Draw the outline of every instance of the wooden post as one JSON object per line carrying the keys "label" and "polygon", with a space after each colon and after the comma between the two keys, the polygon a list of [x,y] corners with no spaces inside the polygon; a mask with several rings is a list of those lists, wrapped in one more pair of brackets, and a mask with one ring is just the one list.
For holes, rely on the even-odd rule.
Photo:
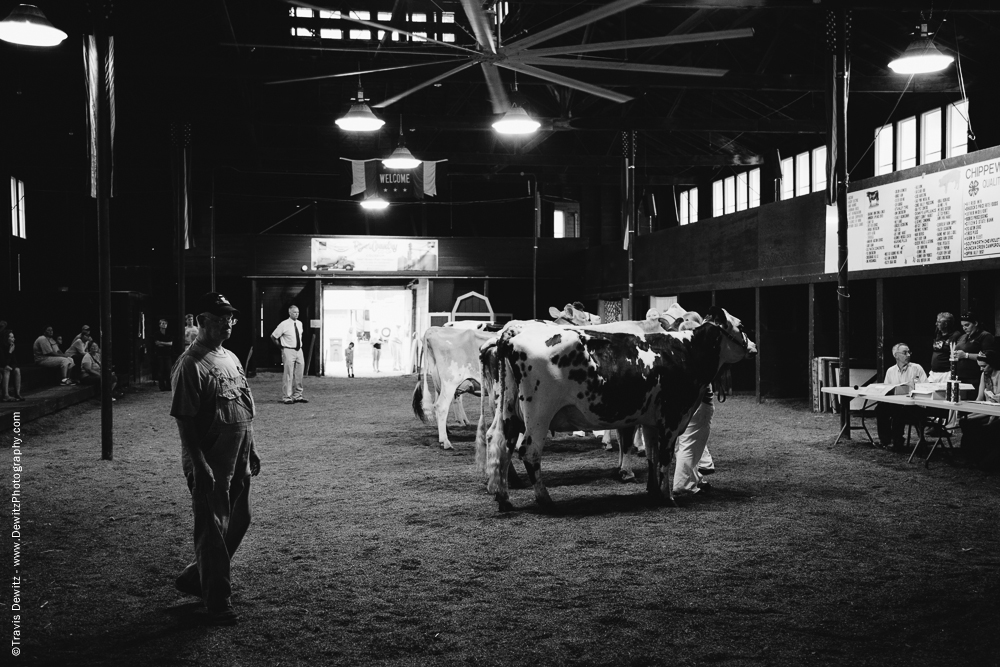
{"label": "wooden post", "polygon": [[108,29],[109,17],[100,12],[95,15],[95,37],[97,69],[96,78],[98,109],[96,123],[97,150],[96,195],[99,235],[99,272],[102,352],[101,412],[102,460],[113,460],[114,451],[112,395],[112,373],[114,354],[112,331],[111,290],[110,200],[112,193],[110,162],[112,158],[111,127],[111,97],[113,93],[114,71],[109,69],[109,64],[113,67],[114,52]]}

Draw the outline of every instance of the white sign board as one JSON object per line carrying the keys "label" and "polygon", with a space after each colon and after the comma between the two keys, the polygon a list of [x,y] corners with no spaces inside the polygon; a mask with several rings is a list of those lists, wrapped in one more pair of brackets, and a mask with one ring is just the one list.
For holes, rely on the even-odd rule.
{"label": "white sign board", "polygon": [[904,180],[848,194],[848,235],[849,269],[855,271],[1000,257],[1000,158]]}
{"label": "white sign board", "polygon": [[352,271],[383,272],[410,271],[438,271],[438,240],[377,237],[364,237],[362,238],[313,238],[311,242],[311,269],[318,272],[348,272]]}

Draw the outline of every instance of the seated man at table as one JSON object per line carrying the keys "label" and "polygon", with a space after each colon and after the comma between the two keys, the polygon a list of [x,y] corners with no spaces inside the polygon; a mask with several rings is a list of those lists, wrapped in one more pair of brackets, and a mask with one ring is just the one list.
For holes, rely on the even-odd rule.
{"label": "seated man at table", "polygon": [[[920,428],[922,412],[920,407],[898,405],[880,402],[875,407],[878,437],[882,446],[889,449],[895,450],[904,448],[904,431],[907,424],[912,424]],[[911,353],[908,344],[898,342],[891,350],[897,363],[887,370],[884,383],[896,385],[907,384],[912,392],[916,384],[927,382],[926,371],[918,364],[910,362]]]}

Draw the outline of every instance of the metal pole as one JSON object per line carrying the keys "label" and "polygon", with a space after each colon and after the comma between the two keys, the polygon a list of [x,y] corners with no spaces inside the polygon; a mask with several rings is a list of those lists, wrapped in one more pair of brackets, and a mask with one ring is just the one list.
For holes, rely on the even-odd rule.
{"label": "metal pole", "polygon": [[626,160],[626,198],[627,202],[626,225],[628,252],[628,312],[623,314],[623,319],[633,320],[637,319],[635,312],[634,291],[634,247],[636,239],[637,225],[635,199],[635,170],[636,148],[636,132],[632,131],[629,136],[628,147],[628,156]]}
{"label": "metal pole", "polygon": [[210,292],[216,292],[216,245],[215,222],[215,208],[216,204],[215,191],[215,186],[216,172],[214,169],[212,173],[211,192],[211,206],[209,223],[210,243]]}
{"label": "metal pole", "polygon": [[[848,256],[848,227],[847,204],[848,184],[847,161],[847,106],[849,93],[848,86],[849,67],[847,37],[848,39],[848,12],[844,9],[837,9],[837,64],[836,68],[837,152],[836,171],[837,187],[838,235],[838,288],[839,332],[839,386],[848,386],[850,377],[849,320]],[[850,400],[841,400],[841,424],[842,428],[848,427],[850,422]],[[846,432],[849,437],[850,429],[846,428]]]}
{"label": "metal pole", "polygon": [[538,318],[537,295],[537,281],[538,249],[541,221],[541,200],[538,180],[534,179],[534,232],[533,255],[533,305],[532,318]]}
{"label": "metal pole", "polygon": [[114,450],[112,396],[112,373],[114,352],[112,336],[110,234],[110,198],[112,192],[110,162],[112,154],[111,133],[111,98],[114,76],[113,63],[114,53],[106,22],[109,17],[101,13],[94,16],[94,39],[97,69],[95,82],[97,95],[96,142],[96,159],[95,188],[99,243],[99,290],[100,294],[102,365],[101,400],[101,426],[102,460],[113,460]]}

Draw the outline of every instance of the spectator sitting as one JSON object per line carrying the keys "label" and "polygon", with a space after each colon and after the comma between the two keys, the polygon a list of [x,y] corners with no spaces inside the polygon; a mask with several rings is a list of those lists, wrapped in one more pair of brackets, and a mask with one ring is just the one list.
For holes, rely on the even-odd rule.
{"label": "spectator sitting", "polygon": [[81,363],[84,356],[87,352],[91,339],[89,331],[83,331],[72,342],[66,353],[74,361],[74,366],[71,372],[71,378],[75,381],[80,381],[81,377]]}
{"label": "spectator sitting", "polygon": [[[922,430],[922,409],[915,406],[903,406],[879,401],[875,409],[878,434],[881,446],[893,450],[904,449],[904,431],[907,424],[913,424]],[[926,373],[920,365],[909,361],[911,353],[908,344],[898,343],[891,348],[896,364],[887,370],[884,383],[896,385],[906,384],[912,392],[917,382],[927,382]]]}
{"label": "spectator sitting", "polygon": [[[101,352],[97,341],[90,341],[87,352],[82,360],[81,383],[89,385],[94,384],[100,385],[102,380]],[[111,373],[112,392],[117,384],[117,377]]]}
{"label": "spectator sitting", "polygon": [[73,342],[74,343],[81,338],[83,334],[88,334],[86,335],[91,336],[91,328],[85,324],[81,326],[81,331],[74,337]]}
{"label": "spectator sitting", "polygon": [[[22,401],[26,400],[21,396],[21,375],[15,348],[15,338],[13,330],[5,328],[0,339],[0,377],[2,393],[1,401]],[[13,380],[13,392],[8,390],[10,380]]]}
{"label": "spectator sitting", "polygon": [[[1000,417],[976,414],[961,419],[962,429],[961,449],[973,462],[984,463],[993,468],[1000,459]],[[976,400],[996,405],[1000,403],[1000,350],[989,349],[977,354],[977,363],[981,373]]]}
{"label": "spectator sitting", "polygon": [[60,385],[71,385],[75,383],[69,378],[69,371],[73,366],[73,360],[60,350],[59,344],[54,336],[53,328],[50,326],[45,329],[44,333],[33,342],[33,351],[34,361],[38,366],[58,368],[61,374]]}

